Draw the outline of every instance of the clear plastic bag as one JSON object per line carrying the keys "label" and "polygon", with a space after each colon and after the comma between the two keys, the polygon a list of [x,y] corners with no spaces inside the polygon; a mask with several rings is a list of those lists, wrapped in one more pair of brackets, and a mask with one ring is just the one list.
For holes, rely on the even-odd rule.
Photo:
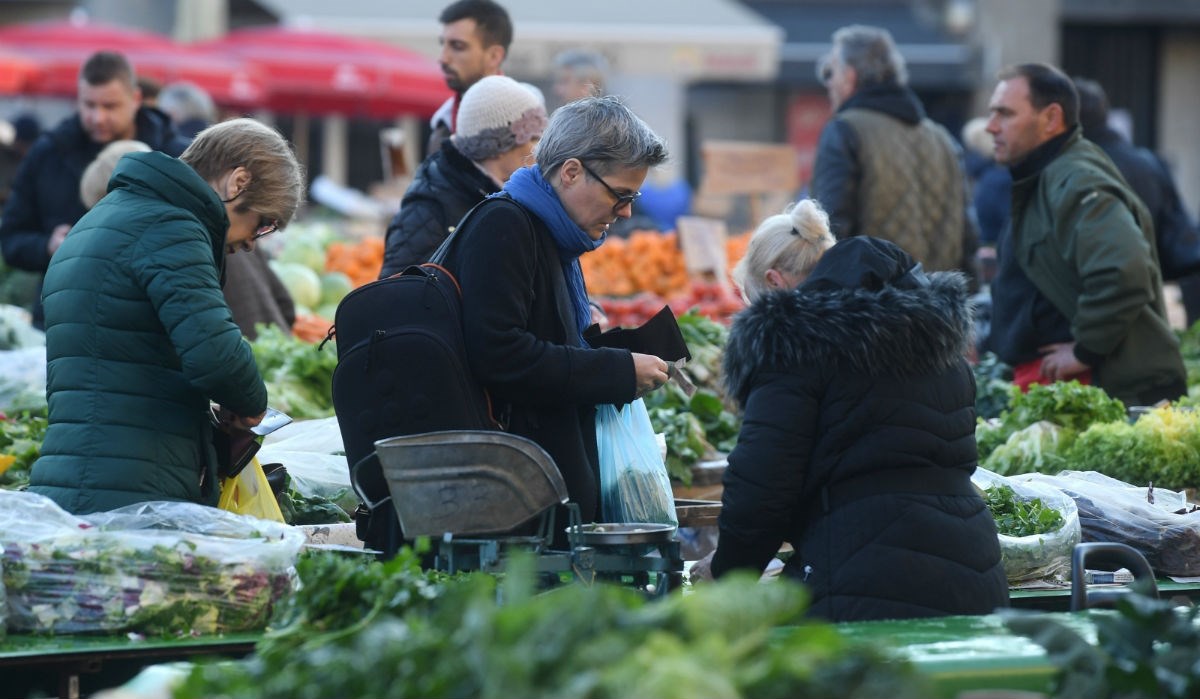
{"label": "clear plastic bag", "polygon": [[619,409],[612,405],[604,404],[597,407],[596,422],[598,452],[600,463],[601,501],[602,518],[608,523],[653,523],[677,525],[678,521],[670,482],[644,402],[638,399]]}
{"label": "clear plastic bag", "polygon": [[1028,476],[1006,477],[978,467],[972,477],[973,484],[985,491],[994,487],[1009,486],[1020,499],[1040,499],[1045,506],[1058,512],[1062,519],[1062,524],[1057,530],[1043,534],[1022,536],[998,535],[1006,576],[1010,584],[1042,579],[1051,579],[1065,583],[1069,578],[1072,552],[1081,539],[1080,517],[1074,501],[1059,490],[1030,482]]}
{"label": "clear plastic bag", "polygon": [[304,542],[303,533],[285,525],[191,503],[150,502],[80,517],[68,514],[47,498],[28,492],[0,491],[0,543],[3,547],[3,580],[8,596],[9,630],[28,633],[136,632],[165,636],[257,630],[266,626],[276,601],[295,585],[294,562]]}
{"label": "clear plastic bag", "polygon": [[334,503],[348,515],[352,514],[359,501],[351,487],[342,438],[336,417],[322,419],[299,421],[285,426],[266,436],[257,457],[263,465],[277,463],[283,465],[291,479],[292,488],[302,497],[326,500]]}
{"label": "clear plastic bag", "polygon": [[1150,489],[1123,482],[1094,471],[1064,471],[1055,476],[1029,474],[1029,482],[1059,489],[1073,499],[1078,508],[1084,540],[1125,543],[1143,554],[1152,568],[1159,574],[1179,576],[1200,576],[1200,512],[1177,513],[1189,509],[1186,497],[1183,493],[1157,488],[1153,488],[1153,502],[1149,501]]}

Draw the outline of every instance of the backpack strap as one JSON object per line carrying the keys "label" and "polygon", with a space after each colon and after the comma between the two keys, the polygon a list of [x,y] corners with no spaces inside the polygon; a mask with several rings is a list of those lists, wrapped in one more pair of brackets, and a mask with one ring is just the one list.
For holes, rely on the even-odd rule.
{"label": "backpack strap", "polygon": [[[463,216],[455,229],[430,257],[428,264],[442,266],[460,232],[478,211],[495,200],[505,200],[513,204],[524,216],[526,223],[531,230],[536,228],[528,210],[505,193],[486,198],[477,204]],[[574,308],[569,304],[570,295],[561,266],[552,264],[549,269],[555,291],[555,300],[559,317],[567,331],[568,344],[579,346],[579,341],[571,340],[579,334],[570,332],[576,327]],[[535,239],[534,250],[535,269],[541,254],[539,248],[548,244],[545,240]],[[547,259],[557,259],[557,254],[551,256],[547,253]],[[548,252],[556,252],[552,247]]]}
{"label": "backpack strap", "polygon": [[454,243],[459,238],[459,233],[475,215],[481,209],[493,203],[493,200],[503,199],[515,204],[524,216],[528,225],[532,228],[533,224],[528,211],[522,206],[506,194],[498,194],[500,195],[487,197],[472,207],[460,220],[453,231],[438,247],[430,257],[427,262],[442,266],[450,252]]}

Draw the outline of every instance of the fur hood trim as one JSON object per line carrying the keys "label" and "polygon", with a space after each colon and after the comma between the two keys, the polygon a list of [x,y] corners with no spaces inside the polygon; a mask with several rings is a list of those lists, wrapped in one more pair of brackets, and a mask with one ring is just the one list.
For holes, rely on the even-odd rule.
{"label": "fur hood trim", "polygon": [[728,394],[743,404],[757,376],[763,372],[786,372],[817,368],[828,374],[848,372],[872,376],[891,375],[916,375],[941,371],[964,357],[971,336],[972,320],[965,276],[956,272],[928,273],[929,286],[909,289],[886,286],[882,290],[844,289],[817,291],[800,289],[766,295],[735,317],[725,352],[723,371]]}

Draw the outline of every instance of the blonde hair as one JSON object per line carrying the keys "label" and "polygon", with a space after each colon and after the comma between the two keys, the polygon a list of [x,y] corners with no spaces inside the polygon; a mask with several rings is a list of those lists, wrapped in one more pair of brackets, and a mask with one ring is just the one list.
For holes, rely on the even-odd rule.
{"label": "blonde hair", "polygon": [[137,140],[118,140],[108,144],[85,169],[80,180],[80,199],[87,209],[94,207],[107,193],[108,183],[119,160],[126,154],[136,152],[148,152],[152,149],[146,144]]}
{"label": "blonde hair", "polygon": [[253,119],[237,118],[216,124],[201,131],[180,157],[206,181],[212,183],[239,166],[244,167],[249,171],[251,179],[235,205],[239,211],[251,210],[267,218],[277,221],[280,229],[284,228],[293,217],[303,199],[304,187],[303,171],[287,141],[275,130]]}
{"label": "blonde hair", "polygon": [[994,158],[994,140],[992,134],[986,130],[988,117],[975,117],[967,122],[962,129],[962,140],[968,149],[982,156],[989,158]]}
{"label": "blonde hair", "polygon": [[746,301],[750,304],[772,289],[766,283],[766,273],[772,269],[800,278],[806,277],[826,250],[833,246],[835,241],[831,232],[828,215],[815,199],[803,199],[786,209],[784,213],[772,216],[764,220],[753,233],[745,254],[731,274]]}

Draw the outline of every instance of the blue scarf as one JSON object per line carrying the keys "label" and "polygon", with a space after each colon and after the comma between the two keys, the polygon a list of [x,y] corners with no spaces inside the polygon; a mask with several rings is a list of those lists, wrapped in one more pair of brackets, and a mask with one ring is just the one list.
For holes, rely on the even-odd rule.
{"label": "blue scarf", "polygon": [[591,309],[579,260],[579,256],[596,248],[604,242],[606,235],[599,240],[594,240],[570,218],[550,184],[545,181],[537,166],[523,167],[514,172],[501,191],[531,211],[547,226],[558,250],[561,265],[574,310],[580,335],[591,323]]}

